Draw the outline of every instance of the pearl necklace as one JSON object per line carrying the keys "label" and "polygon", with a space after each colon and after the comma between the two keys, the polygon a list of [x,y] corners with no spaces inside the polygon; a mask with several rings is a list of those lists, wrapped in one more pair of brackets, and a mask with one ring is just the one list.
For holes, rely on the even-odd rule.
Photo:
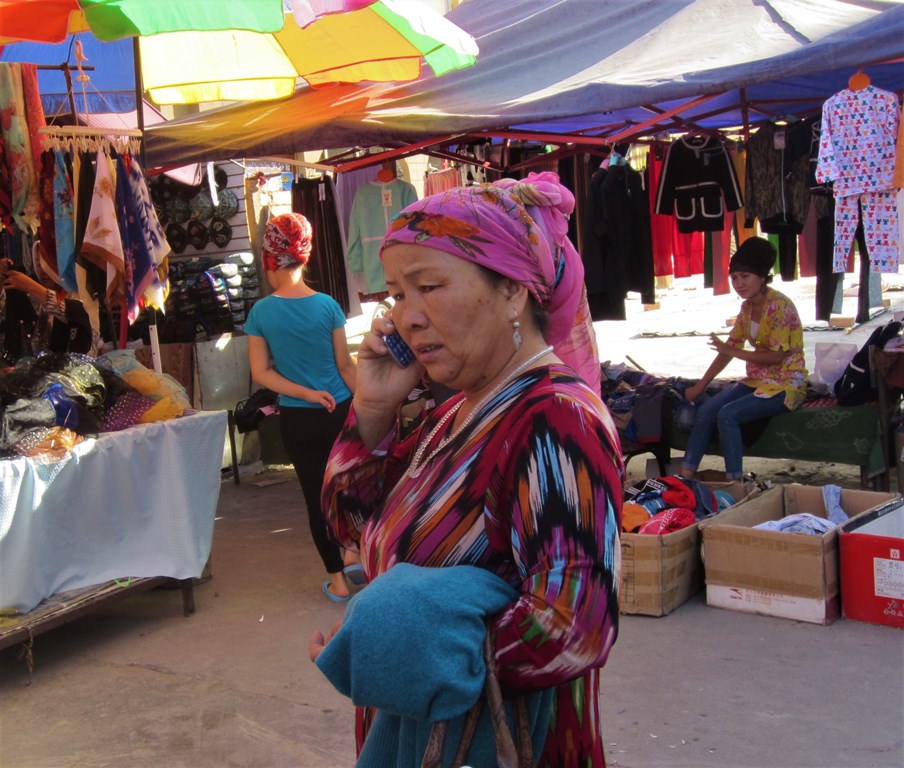
{"label": "pearl necklace", "polygon": [[428,445],[432,443],[433,439],[449,420],[455,416],[465,402],[464,398],[449,409],[430,432],[424,441],[419,444],[412,461],[407,470],[407,474],[413,478],[418,478],[427,464],[459,435],[461,434],[486,404],[496,397],[505,386],[521,373],[554,349],[549,345],[545,349],[529,358],[514,369],[508,374],[486,395],[475,406],[456,430],[442,439],[437,447],[424,459],[423,457]]}

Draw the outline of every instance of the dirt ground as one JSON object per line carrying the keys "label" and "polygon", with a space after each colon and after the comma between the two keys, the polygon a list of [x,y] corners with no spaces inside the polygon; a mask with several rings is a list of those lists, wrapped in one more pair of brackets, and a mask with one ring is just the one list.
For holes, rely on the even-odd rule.
{"label": "dirt ground", "polygon": [[[309,633],[328,629],[344,611],[321,594],[323,576],[307,526],[300,490],[291,472],[274,470],[246,476],[239,486],[226,477],[221,485],[211,560],[213,579],[195,588],[196,614],[183,619],[178,591],[154,590],[125,600],[34,638],[31,675],[15,646],[0,651],[0,768],[347,768],[354,764],[353,707],[328,684],[306,657]],[[664,618],[622,615],[619,639],[603,672],[602,717],[608,764],[614,768],[903,768],[904,757],[904,631],[843,619],[825,626],[708,607],[702,592]],[[676,328],[679,320],[707,328],[738,310],[732,297],[715,300],[704,316],[694,317],[704,293],[676,290],[663,295],[663,311],[657,317],[633,305],[631,323],[598,325],[601,352],[618,361],[628,354],[659,372],[699,376],[711,356],[700,337],[638,339],[644,328]],[[748,459],[744,469],[772,481],[859,487],[859,472],[854,466]],[[646,477],[646,456],[629,461],[628,482]],[[702,468],[722,469],[719,457],[707,457]],[[868,325],[845,337],[858,339],[869,332]]]}
{"label": "dirt ground", "polygon": [[[153,589],[34,638],[32,675],[13,647],[0,651],[0,765],[4,768],[349,768],[354,762],[352,704],[334,690],[307,657],[306,644],[311,631],[326,629],[342,616],[343,607],[325,600],[320,590],[323,577],[306,524],[299,485],[290,472],[272,471],[246,477],[238,487],[227,479],[221,485],[211,560],[213,579],[195,588],[196,614],[183,619],[178,591]],[[609,768],[900,768],[904,763],[904,631],[842,619],[826,626],[712,608],[701,593],[665,617],[622,615],[619,639],[603,672],[602,717]]]}

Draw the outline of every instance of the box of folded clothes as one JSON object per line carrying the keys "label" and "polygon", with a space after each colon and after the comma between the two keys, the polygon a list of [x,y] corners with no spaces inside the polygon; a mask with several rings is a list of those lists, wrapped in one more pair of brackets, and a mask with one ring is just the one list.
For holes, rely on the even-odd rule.
{"label": "box of folded clothes", "polygon": [[904,628],[904,499],[899,498],[886,503],[842,525],[839,536],[839,551],[841,574],[841,601],[844,618]]}
{"label": "box of folded clothes", "polygon": [[697,525],[699,520],[714,515],[758,491],[753,483],[685,481],[675,476],[648,479],[639,486],[626,488],[623,512],[621,542],[620,609],[621,613],[666,616],[704,588],[703,567],[700,556],[700,535]]}
{"label": "box of folded clothes", "polygon": [[821,624],[830,623],[840,616],[838,534],[841,524],[894,498],[892,493],[844,489],[834,485],[812,486],[790,484],[769,489],[700,524],[703,540],[702,549],[708,605],[745,612],[768,615]]}

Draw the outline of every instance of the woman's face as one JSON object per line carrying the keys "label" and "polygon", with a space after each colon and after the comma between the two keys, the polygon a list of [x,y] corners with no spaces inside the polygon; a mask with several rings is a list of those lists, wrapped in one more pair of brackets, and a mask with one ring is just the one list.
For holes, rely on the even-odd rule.
{"label": "woman's face", "polygon": [[515,353],[512,341],[513,319],[525,308],[526,290],[507,281],[495,286],[478,266],[436,249],[412,245],[397,245],[386,249],[382,255],[388,289],[395,302],[390,318],[432,380],[467,393],[476,393],[493,381]]}
{"label": "woman's face", "polygon": [[765,282],[765,278],[749,272],[739,271],[729,273],[732,287],[739,296],[743,299],[748,299],[755,296],[760,293]]}

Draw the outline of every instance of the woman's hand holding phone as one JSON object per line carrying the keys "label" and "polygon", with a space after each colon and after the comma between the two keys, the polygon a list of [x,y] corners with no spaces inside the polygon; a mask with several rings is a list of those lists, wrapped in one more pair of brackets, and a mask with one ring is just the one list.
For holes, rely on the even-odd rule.
{"label": "woman's hand holding phone", "polygon": [[[418,384],[423,370],[406,344],[403,349],[394,337],[398,333],[389,314],[374,319],[371,330],[364,338],[357,354],[357,370],[354,406],[359,424],[359,432],[368,444],[383,437],[391,424],[395,422],[398,408]],[[392,354],[391,347],[396,347],[402,361],[411,358],[404,367]]]}

